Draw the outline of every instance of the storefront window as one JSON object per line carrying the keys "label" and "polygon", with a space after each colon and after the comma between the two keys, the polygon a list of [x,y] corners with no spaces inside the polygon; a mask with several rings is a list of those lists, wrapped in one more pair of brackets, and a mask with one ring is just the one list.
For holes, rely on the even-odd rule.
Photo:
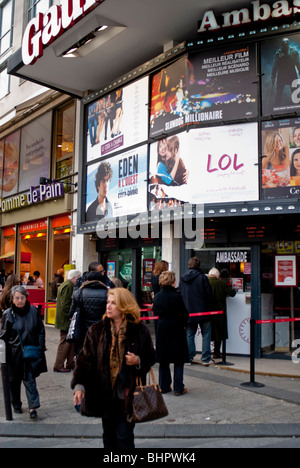
{"label": "storefront window", "polygon": [[47,235],[48,224],[46,219],[35,221],[20,225],[20,249],[21,253],[20,276],[22,282],[27,285],[34,285],[34,272],[37,271],[40,273],[40,278],[42,281],[40,289],[45,289],[46,273],[46,257]]}
{"label": "storefront window", "polygon": [[[261,279],[262,301],[262,320],[268,320],[300,317],[300,285],[299,281],[300,265],[300,243],[286,241],[262,244],[261,259]],[[276,322],[278,323],[262,324],[261,328],[262,351],[266,354],[271,354],[278,353],[289,356],[294,340],[300,339],[300,327],[299,322]],[[290,259],[295,261],[297,277],[297,286],[285,286],[287,287],[278,286],[275,275],[275,259],[283,259],[287,254]]]}
{"label": "storefront window", "polygon": [[52,231],[53,253],[51,256],[52,262],[50,260],[50,267],[51,281],[49,281],[49,285],[48,296],[50,299],[55,301],[57,298],[57,290],[59,286],[65,279],[65,267],[70,264],[70,243],[71,225],[70,218],[67,214],[66,216],[58,216],[52,219]]}
{"label": "storefront window", "polygon": [[73,165],[74,143],[75,121],[75,107],[73,103],[72,104],[59,109],[58,109],[56,117],[57,121],[56,140],[56,167],[55,172],[57,180],[58,179],[69,176],[72,172]]}

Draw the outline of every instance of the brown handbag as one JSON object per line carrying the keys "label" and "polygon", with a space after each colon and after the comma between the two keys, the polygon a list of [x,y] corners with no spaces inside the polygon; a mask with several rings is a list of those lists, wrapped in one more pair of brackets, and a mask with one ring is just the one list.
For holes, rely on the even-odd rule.
{"label": "brown handbag", "polygon": [[[155,379],[154,374],[151,367],[149,375],[149,384],[144,386],[142,385],[141,378],[137,376],[137,385],[135,391],[133,395],[133,412],[131,416],[128,416],[128,421],[131,422],[138,423],[150,421],[160,419],[168,415],[169,413],[166,405],[160,388]],[[151,376],[153,384],[150,381],[150,375]]]}

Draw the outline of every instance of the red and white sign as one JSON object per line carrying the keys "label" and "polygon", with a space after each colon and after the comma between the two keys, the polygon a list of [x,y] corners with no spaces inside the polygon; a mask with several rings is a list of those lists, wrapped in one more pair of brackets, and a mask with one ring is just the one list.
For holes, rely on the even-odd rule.
{"label": "red and white sign", "polygon": [[22,55],[23,63],[26,65],[34,64],[43,54],[43,49],[50,44],[64,32],[70,28],[105,0],[61,0],[61,5],[52,5],[45,14],[40,13],[28,23],[24,33],[22,44]]}
{"label": "red and white sign", "polygon": [[296,256],[275,256],[275,287],[297,287],[297,273]]}

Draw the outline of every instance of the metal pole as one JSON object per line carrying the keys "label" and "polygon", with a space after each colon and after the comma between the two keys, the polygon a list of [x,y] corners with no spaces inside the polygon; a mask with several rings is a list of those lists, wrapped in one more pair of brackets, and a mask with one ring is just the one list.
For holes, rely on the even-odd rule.
{"label": "metal pole", "polygon": [[254,319],[250,319],[250,382],[246,382],[241,384],[241,386],[248,387],[263,387],[266,385],[259,383],[255,382],[255,328],[256,320]]}
{"label": "metal pole", "polygon": [[0,353],[1,371],[2,379],[3,391],[5,408],[6,420],[8,421],[13,421],[11,404],[10,391],[9,379],[8,372],[8,368],[6,362],[6,345],[4,341],[0,339]]}

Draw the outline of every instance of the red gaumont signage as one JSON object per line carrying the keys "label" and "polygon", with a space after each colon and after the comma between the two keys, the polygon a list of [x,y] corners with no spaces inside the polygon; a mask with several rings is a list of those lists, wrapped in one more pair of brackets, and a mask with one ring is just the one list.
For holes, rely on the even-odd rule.
{"label": "red gaumont signage", "polygon": [[233,26],[240,26],[255,23],[281,19],[282,18],[290,18],[300,13],[300,0],[295,0],[289,1],[287,0],[277,1],[273,3],[263,3],[259,0],[256,0],[251,2],[252,7],[248,8],[244,8],[225,13],[222,15],[223,19],[219,21],[212,10],[205,12],[203,18],[199,23],[199,27],[198,32],[201,33],[219,30],[223,28],[229,28]]}
{"label": "red gaumont signage", "polygon": [[72,27],[75,23],[81,19],[98,5],[105,0],[61,0],[59,5],[52,5],[44,15],[40,13],[28,23],[24,33],[22,44],[22,58],[25,65],[33,64],[35,61],[43,55],[43,49],[55,40],[64,32]]}

